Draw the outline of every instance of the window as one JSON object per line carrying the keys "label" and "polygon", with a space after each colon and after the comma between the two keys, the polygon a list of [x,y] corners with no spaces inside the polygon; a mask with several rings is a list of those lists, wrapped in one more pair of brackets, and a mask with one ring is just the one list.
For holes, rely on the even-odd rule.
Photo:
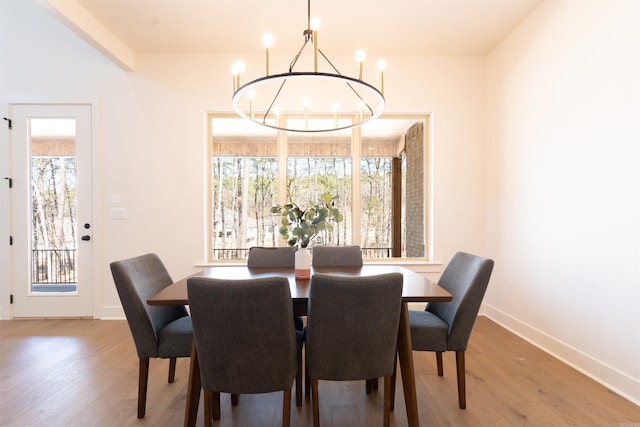
{"label": "window", "polygon": [[[278,235],[279,217],[270,213],[271,206],[294,201],[304,208],[309,200],[316,201],[326,192],[339,196],[337,203],[345,218],[343,222],[334,225],[334,233],[317,237],[315,244],[337,245],[360,244],[366,259],[399,257],[425,259],[427,254],[427,234],[428,116],[385,116],[362,127],[326,133],[289,133],[258,126],[232,115],[210,114],[209,119],[210,176],[208,234],[208,261],[245,259],[251,246],[281,246],[287,243]],[[300,118],[279,116],[279,120],[305,120]],[[328,120],[321,117],[311,117],[307,120]]]}

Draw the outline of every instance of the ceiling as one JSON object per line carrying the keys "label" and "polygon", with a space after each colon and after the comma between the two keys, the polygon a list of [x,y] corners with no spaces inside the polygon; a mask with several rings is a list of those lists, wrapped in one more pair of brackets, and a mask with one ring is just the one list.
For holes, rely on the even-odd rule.
{"label": "ceiling", "polygon": [[[274,39],[272,53],[296,54],[304,41],[302,33],[307,27],[308,1],[301,0],[36,0],[62,23],[123,69],[130,71],[135,69],[135,56],[140,53],[258,53],[264,50],[261,41],[262,34],[270,32]],[[328,54],[351,54],[363,48],[368,54],[485,55],[521,23],[543,0],[311,0],[311,17],[320,18],[319,40],[322,50]],[[406,120],[382,120],[379,126],[370,126],[372,133],[398,135],[408,126]]]}
{"label": "ceiling", "polygon": [[[43,0],[45,4],[64,23],[78,34],[78,28],[98,39],[106,34],[133,54],[147,52],[251,53],[262,51],[261,37],[264,32],[271,32],[274,38],[273,52],[296,53],[303,41],[302,31],[307,28],[307,0]],[[311,5],[311,16],[321,19],[319,40],[324,51],[330,54],[352,53],[361,48],[369,53],[400,54],[440,54],[485,55],[544,0],[312,0]],[[109,49],[108,44],[103,42],[103,49]]]}

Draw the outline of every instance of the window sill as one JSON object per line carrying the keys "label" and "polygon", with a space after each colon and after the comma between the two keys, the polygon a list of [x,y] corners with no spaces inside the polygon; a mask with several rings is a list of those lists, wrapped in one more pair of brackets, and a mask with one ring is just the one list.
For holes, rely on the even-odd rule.
{"label": "window sill", "polygon": [[[427,261],[416,259],[396,259],[376,259],[364,260],[365,265],[398,265],[409,269],[417,273],[442,273],[443,263],[438,261]],[[217,262],[205,262],[196,264],[195,267],[199,268],[203,268],[219,266],[239,266],[246,265],[246,260],[224,260]]]}

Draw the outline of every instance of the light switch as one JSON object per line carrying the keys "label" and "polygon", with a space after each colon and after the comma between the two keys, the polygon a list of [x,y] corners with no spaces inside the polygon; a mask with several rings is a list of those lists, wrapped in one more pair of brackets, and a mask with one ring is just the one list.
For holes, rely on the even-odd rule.
{"label": "light switch", "polygon": [[121,195],[110,195],[109,202],[110,206],[121,206],[122,202],[122,200]]}
{"label": "light switch", "polygon": [[111,219],[125,219],[126,215],[125,208],[119,207],[111,207],[110,210],[110,215]]}

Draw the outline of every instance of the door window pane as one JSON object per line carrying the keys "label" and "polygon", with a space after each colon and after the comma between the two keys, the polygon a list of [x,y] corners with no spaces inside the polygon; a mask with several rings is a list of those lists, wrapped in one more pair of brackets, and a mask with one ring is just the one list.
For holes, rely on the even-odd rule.
{"label": "door window pane", "polygon": [[31,160],[32,248],[32,292],[77,292],[76,266],[77,242],[77,222],[76,218],[77,206],[76,141],[76,126],[75,119],[30,119]]}

